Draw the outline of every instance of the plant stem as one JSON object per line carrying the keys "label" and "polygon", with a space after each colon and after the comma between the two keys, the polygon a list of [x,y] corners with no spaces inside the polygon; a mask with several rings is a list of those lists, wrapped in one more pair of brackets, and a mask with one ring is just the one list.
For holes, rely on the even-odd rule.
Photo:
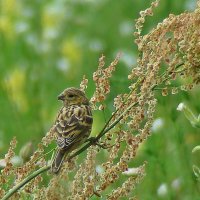
{"label": "plant stem", "polygon": [[9,191],[1,200],[6,200],[10,198],[15,192],[21,188],[27,183],[31,180],[36,177],[40,174],[50,169],[50,167],[52,166],[48,165],[46,166],[45,166],[41,168],[34,172],[23,180],[23,181],[16,185],[10,190]]}

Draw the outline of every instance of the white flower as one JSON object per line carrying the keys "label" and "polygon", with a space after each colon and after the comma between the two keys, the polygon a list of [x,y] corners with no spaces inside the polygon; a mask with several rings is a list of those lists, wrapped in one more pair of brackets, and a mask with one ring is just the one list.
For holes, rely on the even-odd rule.
{"label": "white flower", "polygon": [[101,167],[103,166],[97,165],[96,167],[96,171],[98,174],[102,174],[104,171],[105,170]]}
{"label": "white flower", "polygon": [[178,111],[183,111],[184,107],[185,109],[185,104],[184,103],[180,103],[177,108]]}
{"label": "white flower", "polygon": [[58,29],[57,30],[54,26],[53,28],[48,28],[44,29],[43,35],[45,39],[49,40],[57,38],[59,34]]}
{"label": "white flower", "polygon": [[181,185],[181,179],[179,178],[175,179],[174,179],[171,184],[172,189],[174,189],[176,191],[180,189]]}
{"label": "white flower", "polygon": [[[15,156],[11,158],[11,163],[15,166],[20,166],[22,164],[22,160],[21,157],[17,156]],[[4,168],[6,166],[6,162],[5,159],[0,159],[0,168]]]}
{"label": "white flower", "polygon": [[195,152],[200,150],[200,145],[196,146],[195,146],[192,151],[192,153],[196,153]]}
{"label": "white flower", "polygon": [[130,176],[133,175],[137,176],[141,170],[140,168],[128,168],[128,170],[123,172],[122,173],[122,174]]}
{"label": "white flower", "polygon": [[102,51],[104,47],[103,43],[99,40],[97,39],[93,39],[95,40],[91,40],[89,44],[89,48],[93,51],[97,51],[98,53],[98,51]]}
{"label": "white flower", "polygon": [[114,54],[114,57],[117,53],[122,52],[123,52],[122,57],[121,55],[120,61],[124,63],[126,66],[126,67],[130,68],[134,67],[132,66],[135,65],[137,61],[136,60],[136,56],[135,58],[134,54],[129,51],[128,51],[125,49],[121,49],[117,50]]}
{"label": "white flower", "polygon": [[183,103],[180,103],[177,108],[177,110],[183,112],[185,116],[190,122],[192,126],[196,128],[200,128],[200,115],[198,116],[195,115],[190,108]]}
{"label": "white flower", "polygon": [[120,34],[124,36],[131,35],[131,34],[133,31],[133,25],[132,21],[125,21],[121,23],[119,27],[119,30]]}
{"label": "white flower", "polygon": [[62,58],[58,60],[57,63],[57,68],[62,71],[65,72],[69,69],[70,63],[69,62],[66,58]]}
{"label": "white flower", "polygon": [[154,120],[153,125],[152,123],[151,131],[156,132],[160,130],[163,126],[164,124],[164,120],[162,118],[158,118]]}
{"label": "white flower", "polygon": [[15,156],[11,158],[11,163],[15,166],[20,166],[22,163],[22,158],[20,156],[16,156],[15,154]]}
{"label": "white flower", "polygon": [[29,28],[29,26],[26,22],[20,21],[16,23],[15,26],[15,30],[17,33],[21,33],[26,32]]}
{"label": "white flower", "polygon": [[158,188],[157,190],[157,194],[159,197],[163,197],[166,196],[168,192],[168,188],[166,183],[162,183]]}

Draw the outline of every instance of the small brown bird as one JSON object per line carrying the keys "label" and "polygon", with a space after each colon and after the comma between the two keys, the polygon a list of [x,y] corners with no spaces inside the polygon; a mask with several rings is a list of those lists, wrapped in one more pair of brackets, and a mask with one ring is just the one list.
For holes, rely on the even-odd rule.
{"label": "small brown bird", "polygon": [[58,173],[61,167],[63,161],[66,155],[84,143],[89,136],[91,131],[93,121],[91,109],[89,102],[84,93],[80,90],[72,87],[64,90],[58,97],[58,99],[63,101],[64,106],[60,110],[57,117],[55,124],[55,128],[54,130],[56,135],[57,145],[58,145],[56,153],[51,166],[51,171],[54,173]]}

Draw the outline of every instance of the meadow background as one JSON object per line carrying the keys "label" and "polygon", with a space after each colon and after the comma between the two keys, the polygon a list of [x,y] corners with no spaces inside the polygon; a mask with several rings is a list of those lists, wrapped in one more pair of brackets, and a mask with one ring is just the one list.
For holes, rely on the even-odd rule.
{"label": "meadow background", "polygon": [[[111,92],[106,101],[106,112],[94,111],[94,126],[91,134],[96,135],[113,111],[113,99],[116,95],[127,91],[130,84],[127,76],[135,65],[138,54],[137,47],[134,43],[134,20],[139,16],[139,12],[150,6],[151,0],[128,0],[124,1],[104,0],[37,0],[33,1],[17,0],[0,0],[0,158],[3,158],[8,149],[10,140],[16,135],[18,142],[16,156],[24,144],[31,141],[36,148],[37,144],[53,124],[57,112],[61,105],[57,100],[57,96],[64,89],[71,86],[78,87],[84,74],[90,81],[86,92],[88,97],[92,96],[95,88],[92,78],[92,73],[97,69],[99,57],[104,53],[108,65],[112,61],[118,52],[122,52],[122,56],[116,71],[111,79]],[[200,165],[199,153],[191,154],[192,148],[200,143],[200,135],[198,129],[193,128],[183,115],[176,110],[179,102],[186,102],[196,113],[200,113],[200,89],[196,88],[189,92],[180,92],[176,95],[170,95],[163,97],[158,93],[158,105],[152,130],[153,134],[146,143],[141,146],[135,160],[131,163],[132,167],[138,167],[145,159],[148,163],[146,170],[147,174],[144,180],[139,184],[134,192],[141,200],[164,199],[200,200],[200,185],[193,174],[192,169],[193,164]],[[148,32],[171,13],[179,14],[186,10],[191,12],[195,7],[196,0],[162,0],[159,7],[155,9],[154,15],[145,22],[144,35]],[[106,155],[102,154],[102,159]]]}

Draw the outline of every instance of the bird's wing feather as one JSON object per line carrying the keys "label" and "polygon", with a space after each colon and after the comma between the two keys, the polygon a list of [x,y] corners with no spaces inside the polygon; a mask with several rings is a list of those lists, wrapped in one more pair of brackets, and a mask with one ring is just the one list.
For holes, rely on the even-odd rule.
{"label": "bird's wing feather", "polygon": [[[57,121],[56,126],[57,139],[57,143],[60,148],[66,148],[78,141],[82,134],[85,134],[82,132],[89,131],[89,129],[86,125],[90,118],[92,119],[92,117],[90,116],[85,116],[85,113],[84,108],[76,106],[73,110],[73,112],[70,111],[70,115],[72,115],[67,117],[65,116],[61,116],[61,119],[63,120]],[[59,114],[62,115],[62,112]]]}

